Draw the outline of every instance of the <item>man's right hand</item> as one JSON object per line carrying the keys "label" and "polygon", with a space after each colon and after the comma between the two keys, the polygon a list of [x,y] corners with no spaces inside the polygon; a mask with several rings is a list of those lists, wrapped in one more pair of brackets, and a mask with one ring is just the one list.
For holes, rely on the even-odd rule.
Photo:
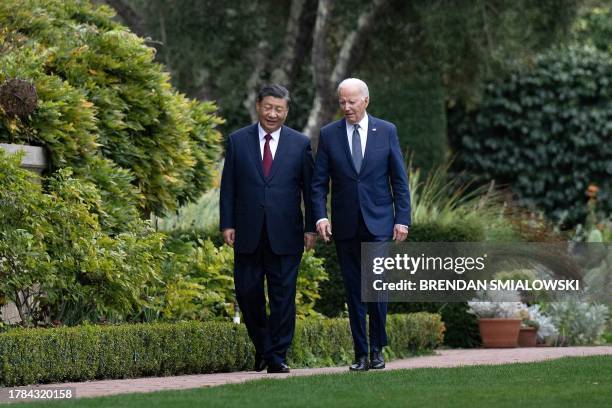
{"label": "man's right hand", "polygon": [[332,234],[332,229],[331,225],[328,220],[323,220],[316,225],[317,231],[319,235],[325,242],[329,242],[330,239]]}
{"label": "man's right hand", "polygon": [[235,246],[234,245],[235,239],[235,229],[231,228],[228,228],[223,230],[223,236],[225,243],[231,247]]}

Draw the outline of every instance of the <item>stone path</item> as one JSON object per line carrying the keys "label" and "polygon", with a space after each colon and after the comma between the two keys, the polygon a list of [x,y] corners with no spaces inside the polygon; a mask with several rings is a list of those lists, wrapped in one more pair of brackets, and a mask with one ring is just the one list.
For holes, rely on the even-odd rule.
{"label": "stone path", "polygon": [[[265,378],[286,378],[292,376],[300,376],[324,374],[344,373],[348,371],[346,366],[310,369],[292,369],[290,374],[272,374],[252,372],[244,372],[222,373],[168,377],[151,377],[135,379],[93,381],[85,382],[39,385],[46,388],[53,386],[64,388],[69,387],[75,387],[77,397],[91,397],[126,393],[145,392],[164,390],[175,390],[214,386],[225,384],[238,383]],[[601,346],[597,347],[562,347],[556,348],[546,347],[504,349],[470,349],[438,350],[435,355],[410,358],[388,362],[386,370],[438,367],[451,367],[477,365],[486,365],[525,362],[534,362],[571,356],[612,355],[612,346]]]}

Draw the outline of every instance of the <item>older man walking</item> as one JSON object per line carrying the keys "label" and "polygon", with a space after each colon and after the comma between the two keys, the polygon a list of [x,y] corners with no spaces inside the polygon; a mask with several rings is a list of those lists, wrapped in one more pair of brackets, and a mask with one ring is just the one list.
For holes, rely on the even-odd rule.
{"label": "older man walking", "polygon": [[[361,301],[361,279],[360,270],[362,242],[402,241],[406,239],[411,221],[409,185],[395,125],[367,114],[366,109],[369,103],[369,92],[366,83],[354,77],[341,82],[338,87],[338,99],[344,118],[321,128],[312,183],[313,214],[318,234],[327,242],[332,235],[332,225],[328,218],[326,206],[330,178],[332,187],[331,207],[334,239],[343,277],[355,352],[355,362],[348,368],[352,371],[363,371],[384,368],[383,348],[387,343],[386,322],[387,302],[375,302],[365,303]],[[366,335],[366,312],[369,316],[369,336]],[[368,361],[368,337],[370,357]]]}

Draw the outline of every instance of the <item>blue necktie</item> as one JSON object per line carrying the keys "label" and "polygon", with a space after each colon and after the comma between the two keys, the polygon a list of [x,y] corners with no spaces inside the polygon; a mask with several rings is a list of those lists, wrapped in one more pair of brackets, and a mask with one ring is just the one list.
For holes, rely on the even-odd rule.
{"label": "blue necktie", "polygon": [[355,168],[359,174],[363,158],[362,153],[361,141],[358,129],[359,129],[359,124],[354,124],[354,130],[352,136],[352,157]]}

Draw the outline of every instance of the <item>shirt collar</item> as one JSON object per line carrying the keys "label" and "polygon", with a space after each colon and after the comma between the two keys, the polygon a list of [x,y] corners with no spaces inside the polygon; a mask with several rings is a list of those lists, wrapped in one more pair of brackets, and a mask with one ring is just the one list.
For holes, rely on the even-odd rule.
{"label": "shirt collar", "polygon": [[[258,121],[258,129],[259,137],[260,141],[265,140],[265,136],[267,133],[262,127],[260,123]],[[270,134],[272,138],[274,141],[278,141],[281,133],[282,125],[280,128]]]}
{"label": "shirt collar", "polygon": [[[366,111],[363,118],[358,122],[360,129],[364,129],[367,132],[369,120],[367,112]],[[349,123],[350,122],[346,122],[347,132],[348,130],[351,134],[352,133],[354,129],[354,125]]]}

